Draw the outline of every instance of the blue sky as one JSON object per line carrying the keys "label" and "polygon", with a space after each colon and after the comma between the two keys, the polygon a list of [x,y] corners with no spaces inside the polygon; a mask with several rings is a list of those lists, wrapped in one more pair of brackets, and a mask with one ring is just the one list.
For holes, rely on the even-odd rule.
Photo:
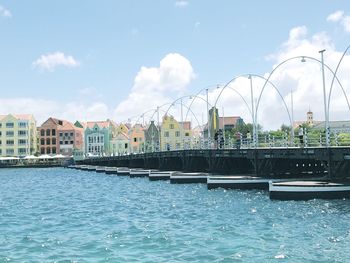
{"label": "blue sky", "polygon": [[[173,101],[176,97],[186,94],[191,94],[209,85],[217,83],[225,83],[237,75],[246,73],[267,74],[280,59],[280,55],[292,51],[286,47],[292,29],[303,26],[308,30],[301,37],[312,42],[314,36],[322,33],[327,35],[327,43],[335,53],[343,51],[350,43],[350,34],[346,27],[346,18],[350,16],[350,4],[346,0],[311,1],[193,1],[160,0],[156,1],[38,1],[0,0],[0,61],[1,113],[7,113],[19,110],[34,113],[39,122],[53,115],[64,118],[96,119],[109,117],[120,121],[154,107],[162,102]],[[141,69],[161,68],[159,62],[166,58],[167,67],[181,69],[182,63],[189,62],[191,67],[177,76],[172,70],[170,81],[166,78],[156,84],[149,80],[147,69],[143,74]],[[134,94],[143,92],[154,93],[153,100],[147,97],[136,99]],[[330,20],[326,18],[337,11],[342,11],[342,18]],[[229,113],[236,115],[246,115],[238,108]],[[183,59],[169,58],[169,54],[178,54]],[[168,91],[156,86],[160,85],[169,86]],[[138,83],[134,82],[137,75],[141,79]],[[148,81],[152,82],[151,88],[147,89]],[[303,118],[302,112],[306,109],[301,109],[299,118]],[[20,106],[16,105],[15,101],[21,101]],[[267,121],[266,126],[274,126]],[[130,108],[126,105],[137,104]],[[180,86],[172,90],[171,86]]]}

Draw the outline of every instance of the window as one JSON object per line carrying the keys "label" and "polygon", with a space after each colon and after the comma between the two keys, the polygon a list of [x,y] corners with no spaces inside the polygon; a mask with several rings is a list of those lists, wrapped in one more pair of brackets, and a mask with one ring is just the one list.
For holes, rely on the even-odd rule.
{"label": "window", "polygon": [[13,122],[10,122],[6,123],[6,128],[14,128],[14,123]]}
{"label": "window", "polygon": [[68,145],[69,142],[67,141],[65,141],[65,145]]}
{"label": "window", "polygon": [[41,154],[45,154],[45,148],[41,148],[40,152]]}
{"label": "window", "polygon": [[169,137],[169,132],[167,130],[164,134],[164,137]]}
{"label": "window", "polygon": [[72,133],[71,131],[70,136],[73,136],[73,132]]}
{"label": "window", "polygon": [[125,149],[129,148],[128,147],[128,143],[125,143]]}
{"label": "window", "polygon": [[41,129],[41,134],[40,132],[41,136],[45,136],[45,130],[43,129]]}
{"label": "window", "polygon": [[23,122],[19,122],[19,127],[22,128],[26,128],[27,127],[27,123]]}
{"label": "window", "polygon": [[0,130],[0,136],[2,136],[2,132]]}
{"label": "window", "polygon": [[18,136],[26,136],[27,135],[27,131],[23,130],[19,130],[21,131],[18,131]]}
{"label": "window", "polygon": [[47,154],[50,154],[51,152],[51,148],[47,148],[46,151]]}
{"label": "window", "polygon": [[52,129],[52,136],[56,136],[56,130],[54,129]]}
{"label": "window", "polygon": [[64,136],[66,136],[67,138],[68,134],[67,131],[65,134],[64,132]]}
{"label": "window", "polygon": [[2,141],[0,139],[0,145],[2,145]]}
{"label": "window", "polygon": [[62,131],[61,133],[60,131],[59,136],[62,137],[63,135]]}
{"label": "window", "polygon": [[2,155],[2,149],[0,149],[0,155]]}
{"label": "window", "polygon": [[52,149],[52,153],[55,154],[56,154],[56,148],[54,146]]}
{"label": "window", "polygon": [[26,148],[19,148],[18,151],[19,154],[21,155],[26,154]]}
{"label": "window", "polygon": [[44,145],[45,145],[45,139],[43,138],[41,138],[41,143],[39,144]]}
{"label": "window", "polygon": [[104,138],[105,137],[101,136],[101,143],[104,143]]}
{"label": "window", "polygon": [[51,138],[47,138],[46,141],[46,145],[50,145],[51,140],[49,139]]}
{"label": "window", "polygon": [[50,136],[50,129],[47,129],[46,132],[46,136]]}
{"label": "window", "polygon": [[6,145],[14,145],[14,140],[6,140]]}
{"label": "window", "polygon": [[178,131],[176,131],[175,134],[176,137],[180,137],[180,132]]}
{"label": "window", "polygon": [[185,135],[187,138],[189,136],[189,132],[186,132]]}
{"label": "window", "polygon": [[0,123],[0,128],[2,128],[2,123]]}
{"label": "window", "polygon": [[72,141],[70,141],[70,144],[74,144],[74,142]]}
{"label": "window", "polygon": [[6,149],[6,155],[14,155],[14,149]]}
{"label": "window", "polygon": [[170,129],[174,129],[174,124],[170,124]]}
{"label": "window", "polygon": [[133,139],[135,143],[136,141],[137,143],[137,138],[136,137]]}
{"label": "window", "polygon": [[52,138],[52,145],[56,145],[56,138]]}
{"label": "window", "polygon": [[60,141],[59,144],[62,145],[63,143],[63,141]]}
{"label": "window", "polygon": [[18,142],[19,145],[24,145],[28,142],[24,139],[19,139]]}
{"label": "window", "polygon": [[6,131],[6,136],[11,137],[15,136],[14,135],[14,131]]}

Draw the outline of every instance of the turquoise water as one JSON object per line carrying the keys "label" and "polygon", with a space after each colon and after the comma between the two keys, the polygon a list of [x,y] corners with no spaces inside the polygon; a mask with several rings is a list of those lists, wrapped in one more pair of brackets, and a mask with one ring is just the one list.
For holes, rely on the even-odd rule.
{"label": "turquoise water", "polygon": [[46,169],[0,169],[0,262],[350,262],[350,200],[339,200],[335,201],[317,200],[293,202],[270,201],[267,192],[261,191],[207,190],[205,185],[174,185],[164,181],[152,182],[145,178],[131,178],[58,168]]}

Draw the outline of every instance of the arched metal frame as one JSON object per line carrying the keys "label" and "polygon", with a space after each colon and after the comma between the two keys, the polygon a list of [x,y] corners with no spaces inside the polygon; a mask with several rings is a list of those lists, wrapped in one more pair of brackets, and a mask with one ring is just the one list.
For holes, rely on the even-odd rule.
{"label": "arched metal frame", "polygon": [[[281,99],[283,103],[289,118],[291,125],[293,125],[292,123],[292,119],[287,105],[282,95],[277,87],[268,79],[264,77],[257,74],[244,74],[237,76],[232,79],[227,83],[225,85],[220,92],[215,102],[214,107],[216,107],[217,103],[223,92],[231,83],[239,78],[247,78],[251,80],[252,81],[252,77],[257,77],[265,80],[265,84],[264,84],[263,88],[265,87],[267,83],[271,84],[272,86],[277,92]],[[256,136],[257,128],[257,122],[256,124],[257,118],[253,116],[256,115],[256,110],[254,110],[254,106],[252,90],[252,83],[251,84],[251,99],[252,103],[251,110],[248,105],[251,114],[253,125],[253,131],[254,147],[256,147],[257,140]],[[244,100],[245,104],[247,105],[246,101]],[[258,98],[261,98],[261,94],[260,92],[260,97]],[[240,97],[243,98],[243,96]],[[212,120],[213,119],[209,120],[212,121]]]}
{"label": "arched metal frame", "polygon": [[[164,116],[168,114],[169,110],[174,106],[175,106],[178,101],[188,97],[189,98],[193,96],[191,95],[186,95],[184,96],[183,96],[179,98],[178,98],[172,102],[166,111],[164,115]],[[190,108],[190,107],[185,104],[181,103],[182,106],[185,106],[186,109],[191,112],[194,117],[196,120],[199,126],[201,126],[200,123],[197,118],[193,111]],[[182,121],[184,121],[183,119]]]}
{"label": "arched metal frame", "polygon": [[[257,122],[257,114],[260,103],[261,98],[266,86],[274,72],[281,66],[287,62],[297,59],[304,59],[306,58],[311,60],[316,61],[322,64],[323,63],[319,60],[315,58],[308,56],[297,56],[290,58],[283,61],[276,66],[270,73],[267,79],[266,80],[264,85],[260,93],[257,103],[255,111],[255,117]],[[324,64],[324,65],[333,75],[342,89],[344,95],[348,105],[350,111],[350,106],[349,101],[347,97],[346,93],[342,85],[336,75],[328,65]]]}
{"label": "arched metal frame", "polygon": [[[329,114],[330,104],[331,96],[333,88],[333,85],[336,78],[338,82],[341,85],[339,80],[336,74],[337,74],[339,68],[341,63],[347,52],[350,48],[350,44],[345,50],[342,55],[340,59],[334,72],[333,71],[333,76],[329,92],[328,101],[328,106],[327,104],[328,112],[328,120],[329,118]],[[350,111],[350,105],[345,92],[342,86],[341,87],[342,89],[344,94],[347,101],[347,103]]]}

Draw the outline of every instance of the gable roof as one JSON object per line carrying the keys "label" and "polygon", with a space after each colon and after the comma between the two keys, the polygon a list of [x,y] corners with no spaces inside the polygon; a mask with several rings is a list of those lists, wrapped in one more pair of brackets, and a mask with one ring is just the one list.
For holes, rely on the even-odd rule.
{"label": "gable roof", "polygon": [[0,115],[0,120],[2,120],[7,117],[10,116],[12,116],[18,120],[30,120],[34,119],[34,116],[31,114],[9,114],[5,115]]}

